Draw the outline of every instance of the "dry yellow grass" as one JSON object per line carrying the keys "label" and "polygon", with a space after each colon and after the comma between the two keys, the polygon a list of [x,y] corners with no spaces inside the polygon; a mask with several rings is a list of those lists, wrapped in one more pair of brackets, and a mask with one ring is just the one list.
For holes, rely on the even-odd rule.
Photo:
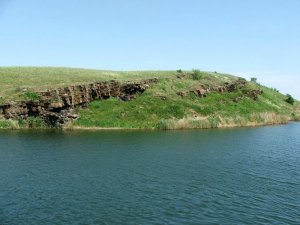
{"label": "dry yellow grass", "polygon": [[268,112],[263,113],[254,113],[250,115],[250,119],[238,115],[234,117],[226,117],[226,118],[219,116],[214,118],[210,117],[188,117],[180,119],[171,119],[163,121],[164,129],[170,130],[177,129],[197,129],[220,128],[246,127],[260,126],[265,125],[284,124],[288,123],[291,119],[291,117],[284,115]]}

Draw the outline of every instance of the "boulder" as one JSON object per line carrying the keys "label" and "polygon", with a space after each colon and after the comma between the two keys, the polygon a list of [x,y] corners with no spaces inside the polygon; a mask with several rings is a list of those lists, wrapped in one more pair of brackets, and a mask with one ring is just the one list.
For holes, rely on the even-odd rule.
{"label": "boulder", "polygon": [[201,98],[206,97],[207,97],[207,96],[210,92],[210,88],[203,85],[199,85],[201,86],[194,87],[191,91],[192,92],[197,96]]}
{"label": "boulder", "polygon": [[249,97],[253,99],[255,101],[257,101],[259,96],[259,95],[263,94],[263,91],[261,90],[251,90],[247,93],[248,97]]}

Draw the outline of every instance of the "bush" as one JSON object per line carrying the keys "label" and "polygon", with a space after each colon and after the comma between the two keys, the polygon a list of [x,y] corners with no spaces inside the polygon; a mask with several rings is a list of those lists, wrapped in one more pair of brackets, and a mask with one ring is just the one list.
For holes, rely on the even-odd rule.
{"label": "bush", "polygon": [[195,80],[201,80],[203,77],[200,70],[196,69],[192,71],[192,79]]}
{"label": "bush", "polygon": [[250,77],[251,82],[256,83],[257,83],[257,78],[252,77],[251,79]]}
{"label": "bush", "polygon": [[168,129],[168,125],[166,120],[162,120],[158,122],[155,127],[158,129],[163,130],[167,130]]}
{"label": "bush", "polygon": [[0,128],[3,129],[19,129],[19,126],[18,121],[9,119],[10,120],[5,120],[1,119],[0,122]]}
{"label": "bush", "polygon": [[28,125],[29,128],[45,128],[46,126],[45,122],[40,118],[36,117],[29,117],[26,121]]}
{"label": "bush", "polygon": [[182,73],[183,71],[180,69],[177,70],[178,73]]}
{"label": "bush", "polygon": [[300,115],[294,112],[291,114],[291,116],[293,121],[300,121]]}
{"label": "bush", "polygon": [[11,128],[11,121],[7,120],[0,120],[0,128],[5,129]]}
{"label": "bush", "polygon": [[288,94],[286,95],[287,99],[285,101],[292,105],[293,105],[295,101],[293,97],[290,95]]}
{"label": "bush", "polygon": [[37,101],[41,98],[40,97],[37,93],[33,92],[27,92],[23,94],[24,99],[27,100],[33,101]]}

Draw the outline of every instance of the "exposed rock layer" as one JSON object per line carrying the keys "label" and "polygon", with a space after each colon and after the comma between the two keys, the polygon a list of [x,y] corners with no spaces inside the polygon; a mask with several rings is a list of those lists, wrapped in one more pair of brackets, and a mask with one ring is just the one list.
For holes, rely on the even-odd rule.
{"label": "exposed rock layer", "polygon": [[[0,117],[3,117],[7,119],[26,119],[30,117],[38,117],[44,120],[48,125],[57,127],[78,118],[78,116],[75,112],[75,107],[85,107],[89,103],[96,100],[106,99],[112,97],[116,97],[123,101],[128,101],[134,99],[137,93],[143,93],[148,88],[149,84],[159,82],[156,78],[130,83],[129,82],[123,83],[114,80],[81,85],[64,87],[37,93],[39,100],[21,101],[19,102],[0,105]],[[232,83],[225,83],[221,86],[217,86],[213,87],[208,85],[202,84],[192,88],[190,92],[201,98],[205,97],[212,92],[227,93],[243,90],[243,96],[240,96],[233,99],[234,102],[238,102],[244,96],[257,100],[259,95],[262,94],[262,90],[248,90],[244,89],[247,83],[245,79],[241,79],[241,78]],[[178,92],[177,94],[183,97],[187,96],[188,92]],[[157,96],[164,100],[166,100],[166,96]]]}
{"label": "exposed rock layer", "polygon": [[137,93],[141,93],[145,91],[151,83],[156,83],[158,79],[148,79],[140,82],[130,83],[121,83],[113,80],[111,81],[65,87],[38,93],[39,100],[35,101],[22,101],[15,103],[11,103],[0,105],[0,116],[1,116],[7,119],[26,119],[31,116],[42,118],[49,126],[59,126],[79,117],[74,112],[74,107],[83,107],[92,101],[102,99],[106,99],[110,97],[116,97],[124,101],[128,101],[134,98]]}
{"label": "exposed rock layer", "polygon": [[[247,82],[245,79],[239,78],[239,79],[232,83],[225,83],[224,85],[216,87],[212,87],[205,85],[200,85],[191,89],[190,91],[192,92],[197,96],[201,98],[206,97],[209,93],[213,92],[226,93],[235,92],[242,89],[246,86]],[[250,90],[245,93],[244,94],[249,97],[256,101],[259,98],[257,97],[263,93],[263,91],[261,90]],[[181,92],[176,94],[179,94],[177,95],[184,96],[184,93]]]}

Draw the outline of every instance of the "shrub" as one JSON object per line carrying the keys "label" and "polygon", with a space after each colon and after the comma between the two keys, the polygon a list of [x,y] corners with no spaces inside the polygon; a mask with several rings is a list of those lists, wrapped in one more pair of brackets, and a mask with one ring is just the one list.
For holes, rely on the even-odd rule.
{"label": "shrub", "polygon": [[195,80],[201,80],[203,77],[200,70],[196,69],[195,68],[192,72],[192,79]]}
{"label": "shrub", "polygon": [[11,128],[11,122],[8,120],[0,120],[0,128],[4,129]]}
{"label": "shrub", "polygon": [[209,119],[210,124],[212,128],[217,128],[220,121],[219,120],[217,117],[211,116]]}
{"label": "shrub", "polygon": [[251,79],[250,77],[251,82],[256,83],[257,83],[257,78],[252,77]]}
{"label": "shrub", "polygon": [[158,129],[165,130],[169,129],[168,128],[168,125],[166,120],[162,120],[158,122],[155,127]]}
{"label": "shrub", "polygon": [[27,92],[23,94],[23,96],[25,99],[26,100],[37,101],[41,98],[40,97],[37,93],[33,92]]}
{"label": "shrub", "polygon": [[300,115],[294,112],[291,114],[291,116],[293,121],[300,121]]}
{"label": "shrub", "polygon": [[180,69],[177,70],[178,73],[182,73],[183,71]]}
{"label": "shrub", "polygon": [[46,126],[45,122],[40,118],[36,117],[29,117],[26,121],[28,125],[29,128],[45,128]]}
{"label": "shrub", "polygon": [[295,101],[293,97],[289,94],[286,95],[287,99],[285,101],[292,105],[293,105]]}
{"label": "shrub", "polygon": [[1,119],[0,122],[0,128],[3,129],[19,129],[19,126],[18,121],[14,120],[5,120]]}

